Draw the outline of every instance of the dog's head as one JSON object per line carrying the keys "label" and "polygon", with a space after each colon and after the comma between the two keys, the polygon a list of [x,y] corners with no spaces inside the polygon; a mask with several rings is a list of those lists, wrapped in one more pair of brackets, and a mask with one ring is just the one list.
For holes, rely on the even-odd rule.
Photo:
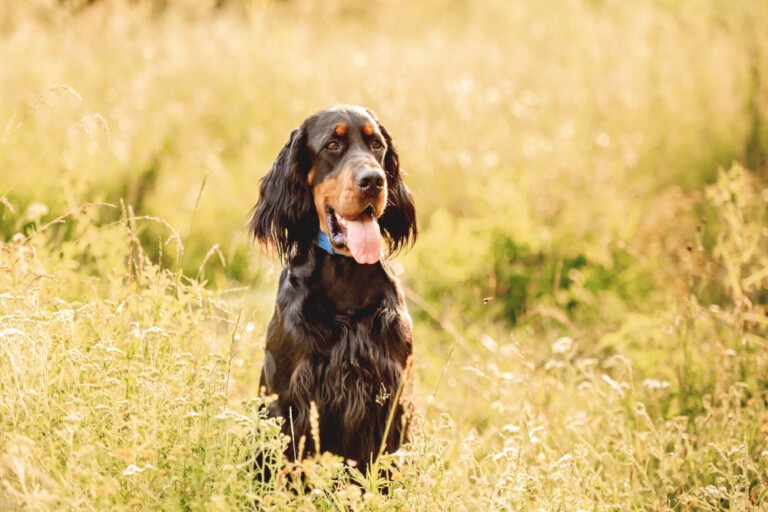
{"label": "dog's head", "polygon": [[305,251],[314,243],[319,230],[326,234],[335,252],[351,256],[359,263],[376,263],[381,255],[381,237],[385,241],[390,252],[411,244],[418,234],[413,197],[402,180],[397,152],[390,136],[373,112],[362,107],[339,105],[312,115],[292,133],[269,172],[262,180],[259,199],[254,209],[250,226],[254,236],[263,244],[272,245],[282,258],[292,250]]}

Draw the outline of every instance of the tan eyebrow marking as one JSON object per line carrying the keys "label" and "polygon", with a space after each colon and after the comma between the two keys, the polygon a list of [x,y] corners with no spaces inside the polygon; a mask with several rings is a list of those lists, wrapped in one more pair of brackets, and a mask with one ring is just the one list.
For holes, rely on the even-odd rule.
{"label": "tan eyebrow marking", "polygon": [[374,127],[369,123],[367,123],[362,126],[362,132],[367,136],[371,136],[374,132]]}
{"label": "tan eyebrow marking", "polygon": [[338,124],[334,129],[334,133],[338,136],[342,136],[346,135],[348,128],[349,127],[343,124]]}

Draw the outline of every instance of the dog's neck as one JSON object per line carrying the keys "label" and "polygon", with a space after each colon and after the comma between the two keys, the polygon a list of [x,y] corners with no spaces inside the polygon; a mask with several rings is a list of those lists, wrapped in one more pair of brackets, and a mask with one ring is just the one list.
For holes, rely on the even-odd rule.
{"label": "dog's neck", "polygon": [[378,309],[392,298],[396,301],[390,305],[396,307],[399,296],[396,278],[389,265],[383,259],[375,264],[359,264],[351,257],[330,253],[316,245],[308,251],[297,252],[288,259],[285,280],[281,278],[280,297],[285,299],[285,308],[292,304],[300,304],[304,314],[308,320],[317,321],[321,318],[340,314],[354,317],[367,316]]}
{"label": "dog's neck", "polygon": [[350,257],[334,250],[327,235],[322,231],[318,229],[318,234],[315,240],[315,244],[322,249],[327,253],[333,255],[340,255]]}

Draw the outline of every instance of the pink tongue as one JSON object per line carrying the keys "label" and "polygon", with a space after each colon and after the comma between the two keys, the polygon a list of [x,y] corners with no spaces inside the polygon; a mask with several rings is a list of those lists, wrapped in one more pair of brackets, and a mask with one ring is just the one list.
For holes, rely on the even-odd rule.
{"label": "pink tongue", "polygon": [[380,258],[381,252],[379,238],[380,236],[378,224],[374,218],[365,214],[359,218],[363,220],[351,220],[347,221],[347,245],[352,255],[357,262],[363,264],[372,264],[377,262]]}

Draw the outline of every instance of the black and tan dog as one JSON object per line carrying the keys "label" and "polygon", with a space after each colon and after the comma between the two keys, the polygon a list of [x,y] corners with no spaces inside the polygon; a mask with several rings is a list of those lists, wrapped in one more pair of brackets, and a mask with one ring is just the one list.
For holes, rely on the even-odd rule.
{"label": "black and tan dog", "polygon": [[[342,456],[364,472],[380,452],[395,452],[408,437],[410,410],[402,400],[412,352],[411,322],[400,286],[385,259],[387,255],[413,243],[417,234],[414,202],[400,172],[398,155],[389,134],[370,110],[341,104],[313,115],[294,131],[261,184],[260,194],[250,225],[256,240],[273,247],[286,262],[280,278],[275,311],[268,329],[261,385],[265,393],[278,396],[269,409],[270,415],[282,417],[284,434],[295,437],[285,454],[291,460],[316,452],[310,429],[310,403],[315,402],[319,416],[319,448]],[[300,437],[305,438],[306,454],[294,453]],[[382,240],[388,252],[382,253]]]}

